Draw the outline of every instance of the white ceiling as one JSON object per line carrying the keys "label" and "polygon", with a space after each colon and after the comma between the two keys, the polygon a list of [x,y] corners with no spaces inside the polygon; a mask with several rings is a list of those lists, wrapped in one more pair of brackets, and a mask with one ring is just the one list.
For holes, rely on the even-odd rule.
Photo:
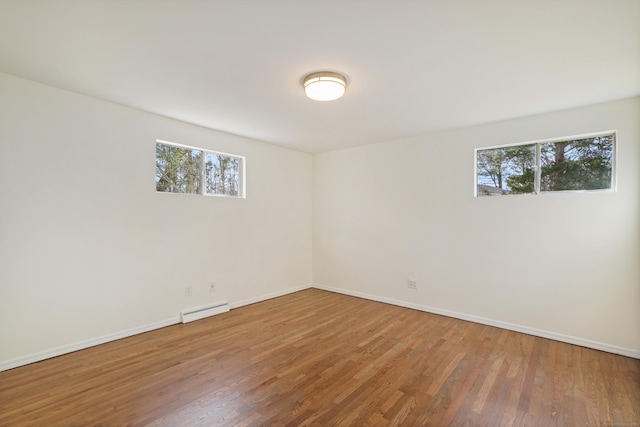
{"label": "white ceiling", "polygon": [[[640,95],[640,0],[424,0],[420,1],[380,0],[227,0],[0,0],[0,71],[192,123],[312,153],[397,139],[421,133],[461,127]],[[348,77],[349,85],[344,98],[324,104],[305,98],[300,82],[306,73],[321,70],[340,71]]]}

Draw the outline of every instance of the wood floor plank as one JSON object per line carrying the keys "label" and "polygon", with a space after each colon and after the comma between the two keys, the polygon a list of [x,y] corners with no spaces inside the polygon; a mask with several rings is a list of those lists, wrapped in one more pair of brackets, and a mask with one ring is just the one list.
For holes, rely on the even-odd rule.
{"label": "wood floor plank", "polygon": [[175,325],[0,373],[0,426],[311,426],[428,426],[507,426],[640,425],[640,361],[633,359],[492,327],[314,289],[310,289],[248,306],[185,325]]}

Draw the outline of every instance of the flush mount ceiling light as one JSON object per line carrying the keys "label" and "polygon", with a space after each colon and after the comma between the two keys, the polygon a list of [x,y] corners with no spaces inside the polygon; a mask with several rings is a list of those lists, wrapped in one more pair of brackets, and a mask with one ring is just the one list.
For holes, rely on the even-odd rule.
{"label": "flush mount ceiling light", "polygon": [[346,78],[339,73],[322,71],[309,74],[304,79],[303,88],[304,86],[305,94],[311,99],[319,101],[331,101],[339,98],[346,92]]}

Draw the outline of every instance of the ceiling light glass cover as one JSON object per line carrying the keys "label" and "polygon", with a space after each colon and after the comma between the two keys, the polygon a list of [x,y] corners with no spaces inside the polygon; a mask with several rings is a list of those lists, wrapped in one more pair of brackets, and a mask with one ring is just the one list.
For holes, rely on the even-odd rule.
{"label": "ceiling light glass cover", "polygon": [[313,100],[322,101],[331,101],[339,98],[346,92],[346,78],[341,74],[333,72],[316,72],[305,76],[303,84],[306,95]]}

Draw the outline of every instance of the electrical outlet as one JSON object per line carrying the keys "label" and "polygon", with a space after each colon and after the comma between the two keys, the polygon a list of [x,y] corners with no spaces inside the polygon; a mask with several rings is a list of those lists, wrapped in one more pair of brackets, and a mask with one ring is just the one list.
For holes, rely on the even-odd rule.
{"label": "electrical outlet", "polygon": [[417,279],[413,278],[408,278],[408,288],[413,289],[417,289]]}
{"label": "electrical outlet", "polygon": [[193,290],[192,286],[185,286],[184,290],[185,296],[192,296],[193,292]]}
{"label": "electrical outlet", "polygon": [[217,287],[217,285],[215,281],[211,281],[210,283],[209,281],[209,292],[215,292]]}

